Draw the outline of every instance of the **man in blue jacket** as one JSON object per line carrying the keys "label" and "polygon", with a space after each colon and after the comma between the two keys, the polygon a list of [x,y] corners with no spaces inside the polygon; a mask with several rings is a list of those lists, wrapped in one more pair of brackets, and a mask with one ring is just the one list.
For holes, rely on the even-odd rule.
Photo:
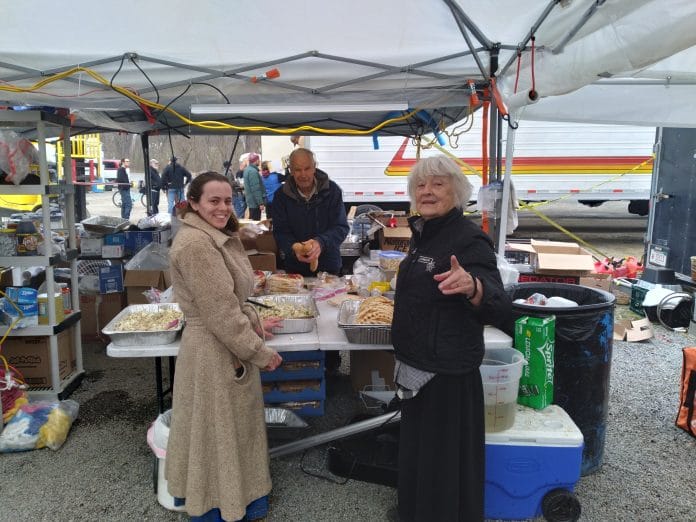
{"label": "man in blue jacket", "polygon": [[[346,237],[349,230],[340,187],[321,170],[317,169],[313,153],[309,149],[299,148],[293,151],[289,158],[290,176],[283,185],[275,194],[271,212],[273,232],[279,251],[279,255],[287,272],[310,276],[315,274],[310,270],[311,261],[318,259],[318,271],[324,271],[339,275],[342,265],[340,246]],[[306,254],[296,254],[291,246],[298,242],[310,242],[311,248]]]}

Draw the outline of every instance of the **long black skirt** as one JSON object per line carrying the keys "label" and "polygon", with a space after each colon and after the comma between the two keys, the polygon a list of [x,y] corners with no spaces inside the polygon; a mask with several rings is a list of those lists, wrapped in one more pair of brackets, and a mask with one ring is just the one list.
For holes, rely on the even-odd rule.
{"label": "long black skirt", "polygon": [[415,397],[401,402],[398,490],[398,511],[403,522],[461,522],[482,521],[484,517],[485,437],[482,384],[479,369],[462,376],[435,375],[419,392]]}

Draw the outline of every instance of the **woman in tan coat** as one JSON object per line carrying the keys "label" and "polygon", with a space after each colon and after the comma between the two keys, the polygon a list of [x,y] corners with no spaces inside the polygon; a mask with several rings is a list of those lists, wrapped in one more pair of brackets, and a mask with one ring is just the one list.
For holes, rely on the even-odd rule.
{"label": "woman in tan coat", "polygon": [[167,451],[166,477],[170,494],[177,499],[185,499],[185,507],[192,520],[204,516],[229,522],[262,518],[266,515],[271,484],[262,394],[259,369],[273,370],[282,362],[281,355],[264,345],[258,317],[246,300],[252,293],[253,273],[238,234],[239,227],[232,206],[232,186],[222,174],[207,172],[196,177],[189,186],[187,197],[188,205],[180,211],[181,225],[170,253],[170,264],[175,298],[187,318],[177,362],[173,398],[173,413]]}

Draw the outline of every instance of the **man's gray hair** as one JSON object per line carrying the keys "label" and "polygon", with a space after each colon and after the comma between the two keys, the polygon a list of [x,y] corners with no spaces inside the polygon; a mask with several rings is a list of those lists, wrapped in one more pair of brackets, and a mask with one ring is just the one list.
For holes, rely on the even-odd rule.
{"label": "man's gray hair", "polygon": [[311,150],[304,148],[295,148],[291,153],[288,160],[288,164],[291,168],[293,158],[297,156],[303,155],[310,158],[315,168],[317,164],[316,158],[314,154]]}
{"label": "man's gray hair", "polygon": [[429,177],[448,177],[452,184],[455,207],[463,211],[470,201],[473,187],[456,162],[445,156],[434,156],[421,159],[414,166],[409,173],[407,190],[409,195],[412,211],[416,211],[416,189],[418,184]]}

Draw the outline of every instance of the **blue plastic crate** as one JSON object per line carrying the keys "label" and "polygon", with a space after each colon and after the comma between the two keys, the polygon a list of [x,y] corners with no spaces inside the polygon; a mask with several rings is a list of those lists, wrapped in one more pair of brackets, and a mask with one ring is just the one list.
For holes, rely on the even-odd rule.
{"label": "blue plastic crate", "polygon": [[282,352],[283,362],[277,369],[271,372],[261,371],[261,379],[263,383],[293,380],[303,380],[322,379],[324,376],[324,360],[325,356],[324,352],[317,350],[311,351],[289,352]]}
{"label": "blue plastic crate", "polygon": [[271,391],[268,391],[263,394],[265,403],[276,403],[298,401],[305,401],[324,400],[326,396],[325,379],[320,380],[302,381],[302,383],[307,385],[298,391],[284,391],[283,387],[299,381],[287,381],[275,383]]}
{"label": "blue plastic crate", "polygon": [[553,489],[564,489],[571,493],[580,477],[583,443],[583,435],[564,410],[555,404],[539,411],[518,405],[514,425],[510,429],[495,433],[486,433],[486,463],[485,518],[512,520],[528,519],[540,516],[543,498]]}

